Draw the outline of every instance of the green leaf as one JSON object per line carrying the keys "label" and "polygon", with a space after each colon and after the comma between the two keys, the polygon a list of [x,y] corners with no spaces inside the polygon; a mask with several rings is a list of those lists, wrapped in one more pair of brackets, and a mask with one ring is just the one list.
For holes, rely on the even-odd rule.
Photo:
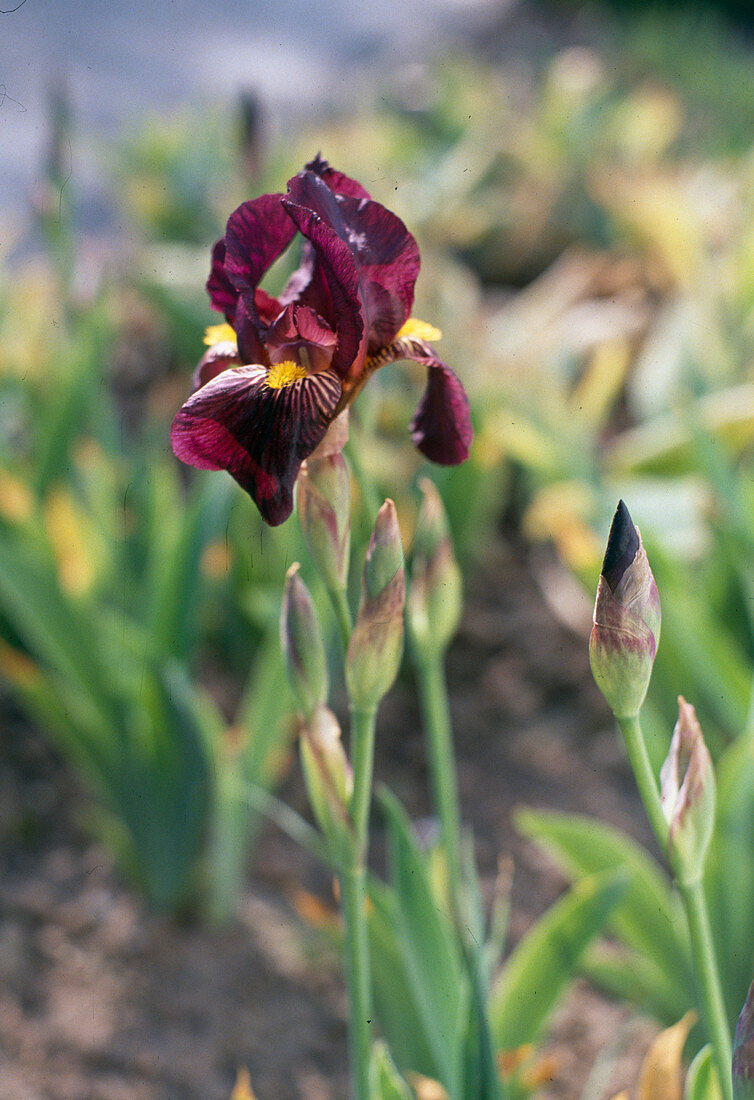
{"label": "green leaf", "polygon": [[655,862],[635,843],[615,829],[588,817],[526,810],[516,814],[516,825],[524,834],[540,842],[571,878],[610,871],[619,871],[626,877],[627,889],[611,914],[608,926],[621,942],[641,956],[646,957],[663,977],[663,987],[676,990],[675,998],[682,1011],[695,1000],[686,922],[678,898],[672,893],[669,882]]}
{"label": "green leaf", "polygon": [[614,998],[632,1004],[640,1011],[651,1015],[661,1023],[669,1027],[692,1005],[692,1001],[680,997],[677,983],[669,981],[667,975],[648,959],[632,950],[596,943],[587,950],[578,968],[587,978]]}
{"label": "green leaf", "polygon": [[387,792],[382,792],[380,800],[387,819],[390,876],[396,899],[396,935],[419,1015],[437,1070],[434,1074],[453,1096],[458,1092],[462,1063],[462,1024],[468,1015],[469,987],[463,968],[461,954],[449,920],[432,891],[424,860],[413,838],[410,824],[398,802]]}
{"label": "green leaf", "polygon": [[747,737],[731,746],[723,755],[718,765],[717,818],[706,863],[705,886],[709,907],[711,925],[719,964],[723,974],[724,993],[729,1020],[734,1026],[741,1005],[746,999],[754,961],[754,745]]}
{"label": "green leaf", "polygon": [[707,1044],[697,1053],[688,1070],[684,1091],[684,1100],[723,1100],[714,1063],[713,1051],[711,1045]]}
{"label": "green leaf", "polygon": [[370,1082],[370,1100],[412,1100],[413,1094],[397,1070],[386,1045],[380,1041],[376,1041],[373,1046],[371,1057],[369,1078]]}
{"label": "green leaf", "polygon": [[399,922],[396,897],[394,891],[372,878],[369,885],[370,907],[368,917],[368,927],[374,1003],[382,1030],[399,1065],[430,1077],[436,1075],[438,1069],[415,992],[399,938]]}
{"label": "green leaf", "polygon": [[537,1039],[558,999],[571,979],[587,945],[602,929],[611,912],[625,891],[626,883],[623,876],[613,873],[582,879],[540,919],[513,951],[493,988],[490,1003],[490,1021],[495,1044],[498,1049],[509,1050]]}

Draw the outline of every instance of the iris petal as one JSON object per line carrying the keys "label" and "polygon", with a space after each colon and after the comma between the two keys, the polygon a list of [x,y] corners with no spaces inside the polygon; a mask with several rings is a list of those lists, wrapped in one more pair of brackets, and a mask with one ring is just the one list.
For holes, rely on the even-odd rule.
{"label": "iris petal", "polygon": [[454,372],[435,356],[421,360],[428,366],[428,377],[425,392],[410,425],[411,438],[418,449],[430,460],[441,465],[458,465],[467,459],[473,436],[468,399],[462,384]]}
{"label": "iris petal", "polygon": [[231,341],[222,341],[210,346],[199,362],[194,373],[192,381],[194,392],[224,371],[241,365],[236,345]]}
{"label": "iris petal", "polygon": [[282,195],[273,192],[241,204],[228,219],[225,237],[225,270],[229,279],[239,292],[254,291],[266,271],[290,243],[295,233],[295,228],[286,214],[281,204]]}
{"label": "iris petal", "polygon": [[332,314],[338,341],[332,360],[332,368],[341,377],[345,377],[357,359],[363,359],[362,340],[364,332],[364,325],[359,294],[359,281],[355,263],[350,250],[331,227],[314,211],[285,198],[283,204],[298,229],[311,243],[317,255],[318,262],[326,281],[331,307],[323,316],[329,321]]}
{"label": "iris petal", "polygon": [[330,189],[338,194],[359,198],[370,199],[370,195],[362,185],[357,181],[334,169],[319,154],[313,160],[305,165],[305,169],[313,172],[325,181]]}
{"label": "iris petal", "polygon": [[332,371],[321,372],[279,388],[267,386],[267,369],[255,365],[226,370],[193,394],[176,415],[171,431],[172,450],[183,462],[201,469],[227,470],[252,497],[266,522],[274,526],[288,518],[293,508],[293,487],[302,461],[309,456],[325,435],[341,392],[339,380]]}
{"label": "iris petal", "polygon": [[212,307],[225,315],[227,321],[232,324],[234,317],[238,293],[228,277],[225,268],[225,256],[226,252],[224,239],[220,239],[213,247],[212,254],[211,272],[206,285],[211,301]]}
{"label": "iris petal", "polygon": [[288,182],[288,202],[313,212],[349,247],[358,276],[359,288],[367,329],[370,353],[390,342],[407,319],[413,305],[414,287],[420,266],[419,247],[400,219],[380,204],[371,200],[333,192],[323,177],[312,171],[305,170]]}

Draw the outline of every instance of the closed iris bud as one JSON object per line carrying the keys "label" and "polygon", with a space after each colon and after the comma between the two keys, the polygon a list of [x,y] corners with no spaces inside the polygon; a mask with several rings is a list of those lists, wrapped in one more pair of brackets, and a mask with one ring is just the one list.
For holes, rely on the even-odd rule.
{"label": "closed iris bud", "polygon": [[612,522],[596,596],[593,627],[589,645],[591,668],[596,682],[617,718],[637,716],[646,695],[660,633],[660,603],[657,589],[638,530],[634,525],[624,502],[620,501]]}
{"label": "closed iris bud", "polygon": [[447,646],[459,624],[462,608],[461,575],[454,553],[445,511],[437,488],[428,478],[419,482],[423,498],[418,517],[411,562],[410,583],[406,607],[406,622],[411,643],[419,658],[441,654]]}
{"label": "closed iris bud", "polygon": [[735,1031],[733,1048],[732,1073],[734,1100],[754,1100],[754,981],[750,986],[745,1004],[739,1017]]}
{"label": "closed iris bud", "polygon": [[350,543],[350,479],[345,461],[341,453],[329,453],[322,456],[315,455],[302,465],[297,484],[297,501],[299,521],[303,536],[320,575],[329,589],[344,591],[347,583]]}
{"label": "closed iris bud", "polygon": [[309,799],[315,819],[324,833],[335,845],[342,846],[352,835],[349,807],[353,791],[353,773],[341,741],[341,732],[336,716],[325,706],[318,704],[300,727],[300,746],[302,766]]}
{"label": "closed iris bud", "polygon": [[405,596],[405,576],[402,546],[395,507],[391,500],[387,500],[378,514],[369,546],[363,575],[360,606],[346,656],[346,680],[352,707],[366,711],[376,706],[392,685],[398,672],[403,651],[403,612]]}
{"label": "closed iris bud", "polygon": [[691,885],[701,880],[714,825],[715,809],[715,779],[713,767],[694,709],[683,697],[678,697],[679,716],[674,730],[669,752],[660,772],[661,804],[669,825],[668,842],[669,857],[675,876],[682,885]]}
{"label": "closed iris bud", "polygon": [[300,707],[306,717],[310,716],[316,706],[327,701],[329,683],[326,660],[321,631],[316,611],[308,589],[299,575],[299,566],[297,562],[288,570],[284,589],[281,613],[281,643],[289,679]]}

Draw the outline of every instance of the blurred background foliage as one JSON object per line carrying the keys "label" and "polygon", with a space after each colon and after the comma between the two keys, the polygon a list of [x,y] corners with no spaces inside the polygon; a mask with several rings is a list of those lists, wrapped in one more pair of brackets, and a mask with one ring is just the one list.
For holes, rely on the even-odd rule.
{"label": "blurred background foliage", "polygon": [[545,597],[585,644],[606,529],[620,495],[642,530],[664,601],[663,635],[646,716],[656,763],[665,755],[678,690],[693,698],[710,746],[717,755],[754,727],[750,688],[754,639],[754,451],[754,91],[748,30],[725,23],[724,6],[637,5],[580,7],[573,20],[545,5],[557,27],[545,43],[527,53],[483,43],[443,60],[406,66],[376,91],[373,107],[270,143],[260,102],[246,92],[235,107],[213,106],[138,122],[101,158],[116,197],[124,236],[94,271],[76,229],[75,184],[64,186],[60,152],[77,121],[62,98],[53,104],[51,154],[29,225],[18,227],[0,274],[0,670],[10,689],[88,775],[105,816],[100,822],[125,868],[155,905],[174,909],[208,895],[218,916],[228,913],[254,834],[243,785],[270,788],[285,771],[290,737],[276,638],[279,598],[287,565],[305,554],[295,522],[271,532],[229,480],[181,469],[168,449],[168,423],[185,397],[211,314],[204,290],[210,248],[232,207],[253,194],[277,189],[319,150],[400,215],[419,239],[424,264],[414,313],[442,327],[441,353],[464,379],[477,428],[471,460],[458,470],[425,469],[405,430],[423,386],[422,370],[408,365],[380,372],[354,409],[351,450],[360,463],[366,538],[369,501],[395,495],[407,541],[414,523],[417,476],[429,472],[441,488],[466,570],[502,530],[528,549]]}

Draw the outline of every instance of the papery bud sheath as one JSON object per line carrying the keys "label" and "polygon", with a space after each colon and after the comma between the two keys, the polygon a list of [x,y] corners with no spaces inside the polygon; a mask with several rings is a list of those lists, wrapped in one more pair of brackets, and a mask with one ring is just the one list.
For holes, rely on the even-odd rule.
{"label": "papery bud sheath", "polygon": [[302,466],[297,485],[297,501],[299,522],[304,539],[320,575],[330,590],[344,591],[347,583],[350,542],[350,480],[345,460],[339,452],[319,457],[314,455]]}
{"label": "papery bud sheath", "polygon": [[401,540],[394,503],[390,499],[380,508],[369,546],[363,575],[361,598],[357,619],[348,649],[346,661],[346,681],[352,706],[360,711],[374,708],[391,686],[399,669],[403,648],[403,612],[405,596],[405,575]]}
{"label": "papery bud sheath", "polygon": [[350,835],[349,806],[353,791],[353,773],[342,744],[340,727],[334,714],[326,706],[318,705],[300,727],[300,747],[303,773],[313,814],[319,826],[332,842],[341,842]]}
{"label": "papery bud sheath", "polygon": [[308,717],[317,705],[326,702],[328,694],[328,677],[325,653],[319,621],[308,589],[299,575],[299,566],[297,562],[288,570],[284,589],[281,613],[281,643],[289,679],[303,714]]}
{"label": "papery bud sheath", "polygon": [[596,682],[617,718],[627,718],[638,714],[647,691],[660,633],[660,605],[658,592],[638,530],[634,525],[623,501],[618,506],[611,527],[597,592],[594,614],[594,622],[589,644],[591,668]]}
{"label": "papery bud sheath", "polygon": [[693,708],[681,695],[678,700],[679,716],[675,726],[668,755],[660,771],[661,805],[669,826],[668,841],[668,855],[676,877],[681,884],[689,885],[701,880],[714,825],[715,809],[715,778],[712,762]]}
{"label": "papery bud sheath", "polygon": [[406,619],[409,636],[415,653],[420,658],[443,652],[457,629],[462,612],[462,589],[460,572],[454,553],[446,516],[438,490],[430,479],[423,479],[419,485],[424,495],[418,518],[411,562],[410,583],[406,606]]}

